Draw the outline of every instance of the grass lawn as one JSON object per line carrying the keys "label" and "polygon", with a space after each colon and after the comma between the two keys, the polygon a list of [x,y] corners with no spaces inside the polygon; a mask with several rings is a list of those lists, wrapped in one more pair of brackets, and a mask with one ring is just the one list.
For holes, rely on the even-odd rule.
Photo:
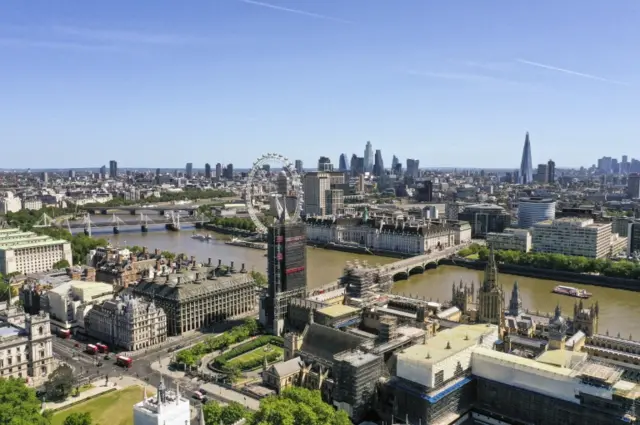
{"label": "grass lawn", "polygon": [[467,255],[466,259],[473,260],[478,260],[479,258],[478,254],[472,254],[468,256]]}
{"label": "grass lawn", "polygon": [[142,400],[143,390],[140,386],[133,386],[118,391],[114,391],[97,397],[83,403],[77,404],[69,408],[55,413],[52,420],[52,425],[62,425],[67,416],[75,412],[89,412],[93,419],[95,425],[133,425],[133,405]]}
{"label": "grass lawn", "polygon": [[275,345],[270,345],[270,351],[266,352],[265,350],[266,346],[260,347],[236,357],[232,359],[227,364],[232,365],[239,361],[244,361],[256,359],[256,358],[263,359],[265,355],[269,353],[278,352],[283,357],[283,348]]}

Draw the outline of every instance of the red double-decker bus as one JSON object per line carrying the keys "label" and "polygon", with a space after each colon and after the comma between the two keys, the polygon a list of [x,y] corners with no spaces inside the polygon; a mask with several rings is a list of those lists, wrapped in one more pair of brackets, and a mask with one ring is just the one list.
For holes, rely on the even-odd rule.
{"label": "red double-decker bus", "polygon": [[58,334],[61,338],[68,339],[69,339],[71,335],[71,330],[59,329]]}
{"label": "red double-decker bus", "polygon": [[132,360],[131,358],[119,355],[116,358],[116,364],[123,367],[128,368],[130,368],[132,364]]}
{"label": "red double-decker bus", "polygon": [[86,352],[89,354],[94,354],[98,352],[98,349],[96,345],[92,344],[87,344],[86,348]]}
{"label": "red double-decker bus", "polygon": [[101,343],[97,343],[95,344],[100,353],[108,353],[108,349],[109,350],[107,345]]}

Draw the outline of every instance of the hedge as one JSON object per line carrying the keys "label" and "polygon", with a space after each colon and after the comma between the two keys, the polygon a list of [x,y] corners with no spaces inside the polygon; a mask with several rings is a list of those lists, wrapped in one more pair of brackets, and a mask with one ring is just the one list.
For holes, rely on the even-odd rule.
{"label": "hedge", "polygon": [[283,338],[275,336],[262,336],[253,340],[235,347],[234,348],[219,356],[214,361],[214,365],[218,368],[223,368],[226,366],[227,362],[234,358],[268,344],[276,345],[282,347],[284,342]]}

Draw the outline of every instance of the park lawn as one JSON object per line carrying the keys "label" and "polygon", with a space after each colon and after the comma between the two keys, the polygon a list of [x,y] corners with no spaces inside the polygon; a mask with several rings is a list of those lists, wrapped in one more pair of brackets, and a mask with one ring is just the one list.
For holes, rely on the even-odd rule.
{"label": "park lawn", "polygon": [[[266,353],[264,350],[265,346],[260,347],[229,360],[228,365],[232,365],[239,361],[244,361],[256,359],[256,358],[263,359]],[[283,348],[275,345],[270,345],[271,349],[268,353],[278,352],[283,357]]]}
{"label": "park lawn", "polygon": [[479,255],[476,253],[477,254],[472,254],[466,257],[466,259],[473,260],[477,260],[479,259]]}
{"label": "park lawn", "polygon": [[73,406],[55,413],[52,419],[52,425],[62,425],[67,416],[75,412],[89,412],[93,419],[95,425],[133,425],[133,405],[141,401],[143,394],[143,389],[139,386],[132,386],[124,389],[107,393],[82,403],[77,404]]}

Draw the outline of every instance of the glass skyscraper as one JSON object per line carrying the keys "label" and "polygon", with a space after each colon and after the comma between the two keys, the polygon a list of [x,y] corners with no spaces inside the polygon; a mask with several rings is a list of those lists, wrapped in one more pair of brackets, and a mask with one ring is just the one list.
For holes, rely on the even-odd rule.
{"label": "glass skyscraper", "polygon": [[520,169],[520,178],[522,184],[531,184],[533,181],[533,171],[531,153],[531,148],[530,144],[529,133],[527,132],[526,134],[522,157]]}

